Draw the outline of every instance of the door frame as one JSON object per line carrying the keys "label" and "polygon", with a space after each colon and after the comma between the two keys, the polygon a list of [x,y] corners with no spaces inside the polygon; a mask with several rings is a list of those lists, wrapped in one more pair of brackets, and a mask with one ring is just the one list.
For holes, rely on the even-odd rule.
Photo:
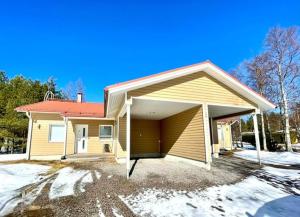
{"label": "door frame", "polygon": [[[76,150],[75,148],[77,154],[83,154],[81,153],[85,154],[83,153],[88,153],[88,124],[76,124],[75,127],[75,146]],[[78,150],[79,150],[78,147],[78,142],[77,137],[78,139],[77,134],[77,129],[79,126],[83,126],[86,127],[86,134],[85,138],[86,144],[85,143],[86,147],[86,151],[85,152],[81,152],[79,153]]]}

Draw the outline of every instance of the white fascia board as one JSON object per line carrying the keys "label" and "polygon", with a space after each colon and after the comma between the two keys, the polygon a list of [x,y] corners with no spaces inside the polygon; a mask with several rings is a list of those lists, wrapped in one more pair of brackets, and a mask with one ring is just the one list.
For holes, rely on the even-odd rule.
{"label": "white fascia board", "polygon": [[71,119],[82,120],[116,120],[113,118],[104,118],[90,117],[66,117],[71,120]]}
{"label": "white fascia board", "polygon": [[190,68],[179,69],[176,71],[160,75],[143,80],[130,83],[122,85],[123,86],[113,88],[108,91],[112,94],[120,93],[118,92],[128,91],[146,86],[160,82],[166,81],[172,79],[185,75],[191,74],[198,71],[202,71],[206,66],[208,63],[202,63],[204,64],[188,67]]}
{"label": "white fascia board", "polygon": [[244,85],[232,77],[228,75],[218,68],[211,64],[210,65],[205,71],[211,75],[211,76],[220,80],[221,82],[226,84],[230,86],[227,82],[236,86],[239,90],[231,86],[231,88],[232,88],[239,92],[241,90],[243,90],[244,94],[241,94],[249,98],[258,100],[263,104],[265,104],[267,110],[268,109],[274,109],[275,107],[276,106],[263,97],[259,95],[259,94],[248,88]]}

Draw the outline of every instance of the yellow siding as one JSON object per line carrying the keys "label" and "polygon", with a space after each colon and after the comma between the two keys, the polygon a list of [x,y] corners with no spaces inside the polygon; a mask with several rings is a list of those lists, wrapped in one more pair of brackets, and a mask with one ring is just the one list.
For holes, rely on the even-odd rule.
{"label": "yellow siding", "polygon": [[114,121],[104,120],[72,120],[70,125],[69,123],[68,142],[68,147],[67,145],[68,154],[72,154],[72,151],[74,154],[74,146],[76,149],[75,138],[76,125],[81,124],[89,125],[88,126],[88,148],[87,153],[92,154],[100,154],[104,153],[104,144],[109,144],[113,149],[113,140],[103,140],[99,138],[99,126],[102,125],[114,125]]}
{"label": "yellow siding", "polygon": [[131,122],[131,148],[132,146],[131,154],[138,154],[155,153],[159,153],[160,151],[160,146],[159,142],[160,138],[160,121],[152,120],[148,120],[132,119]]}
{"label": "yellow siding", "polygon": [[161,153],[168,154],[200,161],[205,161],[205,146],[204,135],[203,120],[202,107],[196,107],[165,119],[161,121]]}
{"label": "yellow siding", "polygon": [[219,131],[219,135],[217,136],[220,136],[219,140],[220,148],[223,148],[227,150],[231,150],[232,148],[232,143],[231,126],[228,124],[220,124],[218,127]]}
{"label": "yellow siding", "polygon": [[156,98],[161,98],[183,100],[189,100],[203,102],[225,104],[236,105],[251,106],[253,103],[246,99],[236,92],[210,76],[203,72],[200,72],[163,82],[128,92],[128,97],[135,96],[144,96]]}
{"label": "yellow siding", "polygon": [[[49,126],[52,124],[57,124],[64,125],[64,121],[59,115],[53,114],[33,114],[32,144],[31,147],[31,155],[63,155],[64,151],[64,143],[54,143],[48,141],[49,135]],[[113,149],[113,140],[101,140],[99,137],[99,127],[101,124],[106,125],[114,125],[114,121],[104,120],[70,120],[68,123],[67,149],[67,155],[76,153],[75,135],[76,125],[79,124],[88,124],[88,153],[93,154],[102,154],[104,151],[104,145],[109,144]]]}
{"label": "yellow siding", "polygon": [[215,120],[214,119],[211,123],[211,124],[210,128],[211,126],[212,141],[213,144],[217,144],[219,143],[218,138],[218,132],[217,121]]}
{"label": "yellow siding", "polygon": [[50,142],[48,141],[49,137],[49,128],[50,124],[58,124],[63,125],[64,123],[62,119],[59,115],[53,114],[34,114],[32,115],[33,121],[32,136],[31,149],[31,155],[63,155],[64,145],[64,143],[56,143]]}
{"label": "yellow siding", "polygon": [[126,157],[126,116],[119,118],[119,137],[117,141],[116,142],[117,148],[116,152],[117,158],[121,158]]}

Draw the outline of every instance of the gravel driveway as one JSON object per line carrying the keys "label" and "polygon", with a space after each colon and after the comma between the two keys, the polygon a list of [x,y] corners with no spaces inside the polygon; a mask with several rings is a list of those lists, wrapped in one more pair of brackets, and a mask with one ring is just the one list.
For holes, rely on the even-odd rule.
{"label": "gravel driveway", "polygon": [[[134,216],[131,210],[120,200],[119,195],[125,196],[135,194],[146,188],[153,188],[171,189],[189,191],[196,189],[201,189],[215,185],[235,183],[241,180],[252,173],[252,171],[260,167],[255,163],[232,157],[222,157],[219,159],[215,159],[210,171],[186,163],[169,161],[162,159],[141,159],[131,162],[135,165],[129,182],[126,178],[125,169],[125,164],[121,165],[114,162],[102,162],[98,161],[88,162],[74,162],[68,165],[76,169],[93,171],[97,171],[101,174],[101,178],[96,178],[96,173],[92,173],[94,182],[86,184],[84,193],[78,190],[79,186],[75,184],[74,190],[75,195],[49,200],[49,193],[53,180],[49,181],[38,196],[31,205],[19,204],[9,216],[102,216]],[[55,179],[55,175],[50,178]]]}

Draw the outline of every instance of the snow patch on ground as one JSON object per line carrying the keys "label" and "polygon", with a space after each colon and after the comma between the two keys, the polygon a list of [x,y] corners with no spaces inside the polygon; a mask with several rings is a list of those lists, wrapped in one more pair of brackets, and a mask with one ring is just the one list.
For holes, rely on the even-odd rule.
{"label": "snow patch on ground", "polygon": [[30,203],[34,200],[41,190],[43,186],[41,186],[42,184],[36,189],[28,194],[25,198],[22,198],[22,191],[25,186],[40,182],[45,178],[41,175],[47,173],[50,168],[49,166],[38,165],[32,164],[27,164],[21,163],[23,164],[12,164],[0,165],[0,178],[1,182],[0,189],[0,216],[7,214],[13,210],[16,205],[20,202]]}
{"label": "snow patch on ground", "polygon": [[95,171],[95,175],[98,180],[101,178],[101,175],[99,171]]}
{"label": "snow patch on ground", "polygon": [[270,174],[283,178],[296,179],[300,179],[300,172],[299,170],[289,169],[284,169],[276,168],[267,166],[263,168],[263,170]]}
{"label": "snow patch on ground", "polygon": [[80,184],[80,190],[81,192],[85,192],[84,186],[85,188],[86,184],[91,183],[93,183],[93,179],[92,174],[93,173],[89,172],[82,178],[82,180]]}
{"label": "snow patch on ground", "polygon": [[0,154],[0,162],[5,161],[11,161],[22,160],[26,159],[26,154]]}
{"label": "snow patch on ground", "polygon": [[[291,216],[299,216],[300,210],[300,196],[297,196],[277,187],[272,185],[273,180],[267,181],[255,176],[251,176],[240,182],[232,185],[226,185],[207,188],[206,190],[200,190],[189,192],[159,189],[147,189],[143,192],[125,197],[119,196],[121,199],[135,214],[143,216],[231,216]],[[299,177],[299,170],[293,171],[266,167],[261,173],[267,172],[272,175],[277,175],[281,178],[287,178],[286,174],[289,174],[288,178],[295,179]],[[274,184],[280,185],[279,182]]]}
{"label": "snow patch on ground", "polygon": [[102,212],[101,205],[99,199],[97,199],[96,204],[96,205],[98,209],[98,216],[101,217],[105,217],[104,213]]}
{"label": "snow patch on ground", "polygon": [[88,174],[89,171],[85,170],[74,170],[74,169],[70,167],[66,167],[58,171],[58,175],[57,177],[52,184],[50,189],[49,196],[50,199],[54,199],[60,197],[66,196],[73,195],[75,194],[74,189],[75,184],[77,184],[84,176]]}
{"label": "snow patch on ground", "polygon": [[242,142],[238,141],[237,142],[233,142],[235,143],[233,144],[239,148],[253,150],[257,149],[254,147],[256,146],[254,146],[250,143],[246,142]]}
{"label": "snow patch on ground", "polygon": [[118,210],[115,206],[114,208],[113,206],[112,211],[115,217],[123,217],[123,215],[121,215],[119,209]]}
{"label": "snow patch on ground", "polygon": [[292,144],[292,147],[293,151],[300,152],[300,143],[296,143],[298,144]]}
{"label": "snow patch on ground", "polygon": [[[0,216],[8,214],[21,202],[27,205],[31,204],[41,192],[47,183],[51,183],[49,194],[49,198],[53,199],[65,196],[73,195],[76,193],[85,192],[85,186],[89,183],[93,183],[93,178],[92,171],[86,170],[78,170],[68,167],[63,168],[53,174],[47,174],[47,173],[51,167],[42,165],[20,163],[22,164],[10,164],[0,165],[0,178],[1,182],[0,189]],[[97,171],[95,171],[96,178],[99,179],[102,175]],[[26,188],[26,195],[24,195],[25,190]]]}
{"label": "snow patch on ground", "polygon": [[[278,165],[291,165],[300,164],[300,153],[288,152],[273,152],[261,151],[261,162],[264,163]],[[235,156],[241,158],[252,161],[256,161],[257,163],[257,154],[256,150],[242,150],[244,151],[239,151],[234,153]]]}

